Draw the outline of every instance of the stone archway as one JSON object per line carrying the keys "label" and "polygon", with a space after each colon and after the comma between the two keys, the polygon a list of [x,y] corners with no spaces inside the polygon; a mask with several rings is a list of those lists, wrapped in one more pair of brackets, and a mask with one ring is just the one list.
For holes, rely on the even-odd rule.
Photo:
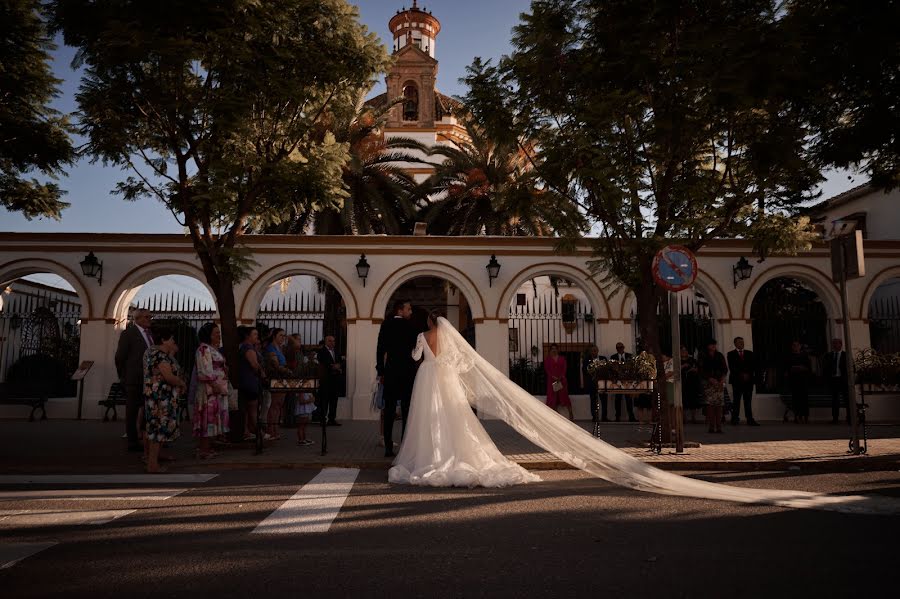
{"label": "stone archway", "polygon": [[106,300],[103,313],[105,318],[113,320],[119,328],[123,328],[127,323],[128,314],[132,303],[144,284],[159,277],[171,275],[180,275],[189,277],[201,283],[207,290],[213,299],[216,295],[206,282],[205,275],[200,267],[189,262],[177,260],[159,260],[144,264],[132,270],[120,279]]}
{"label": "stone archway", "polygon": [[390,300],[404,283],[419,277],[432,277],[447,281],[465,295],[475,324],[485,320],[485,302],[483,296],[479,293],[475,284],[465,273],[450,265],[437,262],[417,262],[400,268],[387,277],[375,294],[370,311],[371,318],[376,321],[380,321],[388,311]]}

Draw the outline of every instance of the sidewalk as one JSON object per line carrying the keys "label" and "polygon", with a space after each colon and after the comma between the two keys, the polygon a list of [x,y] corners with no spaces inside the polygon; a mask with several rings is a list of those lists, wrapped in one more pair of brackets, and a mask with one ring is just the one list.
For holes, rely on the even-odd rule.
{"label": "sidewalk", "polygon": [[[647,449],[648,430],[629,423],[609,423],[602,426],[603,440],[644,461],[668,470],[767,470],[840,471],[900,469],[900,425],[870,427],[868,455],[848,456],[847,426],[824,424],[798,425],[764,421],[760,427],[726,426],[724,434],[708,434],[702,424],[686,425],[686,441],[691,442],[682,454],[676,454],[674,448],[665,448],[659,456]],[[0,427],[0,471],[8,473],[59,472],[127,472],[140,470],[139,454],[126,453],[122,422],[58,420],[31,423],[19,420],[1,420]],[[318,444],[306,447],[296,446],[294,430],[283,430],[283,439],[267,443],[262,455],[255,455],[250,443],[222,448],[219,456],[211,460],[197,460],[193,454],[194,443],[186,423],[181,438],[170,448],[177,458],[170,469],[183,472],[234,469],[350,467],[385,469],[390,465],[378,446],[377,421],[345,421],[341,427],[328,427],[328,455],[320,456],[320,428],[310,427],[307,435]],[[497,421],[484,421],[486,429],[503,453],[527,468],[536,469],[570,468],[567,464],[525,440],[504,423]],[[584,428],[590,431],[591,422],[578,422]]]}

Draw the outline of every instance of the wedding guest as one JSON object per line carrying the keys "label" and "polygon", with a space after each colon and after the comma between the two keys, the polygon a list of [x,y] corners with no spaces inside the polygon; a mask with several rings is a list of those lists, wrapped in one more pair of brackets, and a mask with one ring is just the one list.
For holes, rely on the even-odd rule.
{"label": "wedding guest", "polygon": [[197,379],[193,417],[193,436],[198,439],[198,458],[205,459],[216,457],[216,453],[211,447],[211,439],[224,435],[229,431],[228,394],[229,390],[226,361],[219,349],[221,345],[221,329],[216,323],[207,323],[198,331],[199,346],[196,352],[195,367]]}
{"label": "wedding guest", "polygon": [[554,344],[550,346],[550,352],[549,356],[545,358],[544,365],[546,377],[546,383],[547,405],[557,411],[559,405],[566,406],[570,420],[574,421],[574,416],[568,392],[567,374],[567,364],[565,358],[559,354],[558,346]]}
{"label": "wedding guest", "polygon": [[[275,328],[270,331],[268,338],[263,345],[266,375],[269,380],[289,378],[293,377],[293,371],[288,368],[287,361],[283,351],[286,338],[284,330],[280,328]],[[280,439],[279,426],[281,420],[285,395],[284,391],[270,391],[271,397],[271,404],[267,413],[267,431],[274,439]]]}
{"label": "wedding guest", "polygon": [[324,338],[324,347],[319,350],[317,358],[319,366],[320,381],[319,386],[319,397],[321,418],[327,418],[327,426],[342,426],[336,420],[337,402],[342,373],[342,366],[340,358],[336,353],[336,342],[334,336],[330,335]]}
{"label": "wedding guest", "polygon": [[131,323],[121,333],[114,359],[119,381],[124,388],[126,396],[126,417],[127,451],[138,452],[143,449],[139,439],[137,423],[144,405],[144,355],[147,349],[154,344],[150,328],[152,317],[150,311],[140,308],[133,311]]}
{"label": "wedding guest", "polygon": [[[847,356],[843,348],[843,340],[835,338],[832,342],[832,351],[827,353],[824,359],[823,374],[828,384],[831,396],[832,424],[839,424],[840,411],[842,407],[848,410],[848,383]],[[848,411],[846,417],[849,424],[850,415]]]}
{"label": "wedding guest", "polygon": [[588,391],[590,402],[590,409],[592,416],[592,422],[598,422],[598,403],[600,403],[601,419],[604,423],[608,421],[607,408],[607,397],[605,393],[599,398],[598,391],[597,379],[589,372],[588,367],[591,363],[599,358],[599,349],[596,345],[592,345],[582,365],[582,375],[584,382],[584,386]]}
{"label": "wedding guest", "polygon": [[708,433],[722,433],[722,422],[724,407],[724,386],[728,370],[725,358],[717,349],[717,344],[716,340],[710,340],[706,345],[705,350],[701,356],[699,366],[702,394],[707,407],[707,417]]}
{"label": "wedding guest", "polygon": [[296,420],[297,442],[297,446],[305,446],[312,445],[314,442],[306,437],[306,430],[312,413],[315,409],[315,397],[311,388],[315,383],[311,380],[306,380],[301,383],[301,390],[297,398],[294,411],[294,415]]}
{"label": "wedding guest", "polygon": [[[625,401],[627,414],[630,422],[637,422],[634,413],[633,399],[629,395],[617,394],[614,396],[615,418],[617,422],[621,420],[621,405],[624,398]],[[624,364],[627,361],[632,359],[632,354],[625,352],[625,345],[621,342],[616,343],[616,353],[611,355],[609,359],[612,362],[616,362]]]}
{"label": "wedding guest", "polygon": [[286,366],[295,376],[299,374],[300,369],[305,361],[302,351],[302,344],[301,337],[297,332],[287,337],[284,354],[286,359]]}
{"label": "wedding guest", "polygon": [[148,444],[148,451],[146,469],[147,473],[159,473],[167,470],[159,465],[161,444],[176,440],[180,433],[177,411],[178,397],[186,391],[186,384],[181,375],[181,369],[174,356],[178,350],[173,329],[166,327],[160,327],[153,332],[157,343],[146,350],[144,358],[144,389],[146,433]]}
{"label": "wedding guest", "polygon": [[238,328],[239,350],[239,404],[245,415],[246,428],[244,437],[244,441],[253,440],[258,432],[257,414],[264,376],[262,357],[257,349],[259,338],[258,330],[254,327],[243,326]]}
{"label": "wedding guest", "polygon": [[752,399],[755,375],[757,369],[755,357],[753,352],[745,349],[744,339],[737,336],[734,340],[734,349],[728,353],[727,360],[729,371],[729,382],[732,386],[732,397],[733,403],[731,425],[737,425],[740,421],[740,407],[743,400],[745,418],[749,426],[760,426],[753,417],[752,406]]}
{"label": "wedding guest", "polygon": [[699,374],[699,366],[697,361],[689,352],[686,346],[681,346],[680,350],[681,358],[682,402],[685,412],[685,418],[690,417],[690,423],[697,423],[697,413],[701,406],[701,388]]}
{"label": "wedding guest", "polygon": [[794,340],[791,345],[791,352],[787,357],[785,368],[791,394],[791,403],[794,414],[794,422],[801,423],[808,423],[808,390],[809,380],[812,372],[810,359],[808,355],[802,351],[801,341]]}

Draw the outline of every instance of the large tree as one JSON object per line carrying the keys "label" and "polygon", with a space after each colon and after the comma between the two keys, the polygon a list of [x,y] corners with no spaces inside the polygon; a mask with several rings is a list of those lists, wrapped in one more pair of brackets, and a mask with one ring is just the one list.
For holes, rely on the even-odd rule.
{"label": "large tree", "polygon": [[[74,154],[69,137],[71,129],[66,118],[50,107],[50,101],[58,95],[59,80],[54,77],[49,66],[50,53],[55,47],[46,29],[40,0],[3,0],[0,4],[0,117],[0,205],[8,210],[21,212],[28,219],[43,216],[59,219],[62,210],[70,205],[60,199],[64,193],[51,179],[61,173],[64,166],[72,161]],[[44,182],[28,176],[32,173],[41,173]]]}
{"label": "large tree", "polygon": [[279,223],[294,214],[340,205],[345,195],[340,174],[348,158],[346,145],[321,132],[325,122],[354,109],[359,90],[366,89],[388,63],[386,52],[375,36],[359,23],[357,10],[344,0],[171,0],[160,2],[133,0],[57,0],[54,4],[54,25],[63,32],[66,43],[78,49],[76,62],[87,66],[78,95],[80,131],[87,138],[86,153],[96,159],[131,169],[134,175],[119,184],[118,191],[128,200],[155,198],[164,204],[187,230],[217,301],[229,363],[235,364],[237,353],[234,284],[249,273],[251,259],[240,238],[247,229]]}
{"label": "large tree", "polygon": [[692,0],[637,2],[630,0],[535,0],[514,31],[513,52],[498,65],[477,61],[469,68],[467,105],[496,139],[529,142],[541,152],[534,162],[547,185],[577,202],[599,236],[594,243],[596,275],[615,286],[630,288],[636,297],[642,346],[660,359],[658,309],[666,293],[652,281],[652,260],[659,249],[675,240],[696,251],[713,238],[744,237],[758,240],[760,251],[789,250],[809,238],[787,214],[806,199],[820,178],[809,157],[804,143],[807,133],[785,99],[779,72],[784,60],[779,38],[777,2],[766,0]]}
{"label": "large tree", "polygon": [[781,74],[793,80],[792,89],[796,105],[813,130],[812,147],[820,165],[856,169],[868,175],[873,186],[888,189],[900,186],[900,46],[896,27],[900,20],[900,0],[871,0],[864,2],[825,0],[788,0],[782,25],[785,55],[790,60]]}

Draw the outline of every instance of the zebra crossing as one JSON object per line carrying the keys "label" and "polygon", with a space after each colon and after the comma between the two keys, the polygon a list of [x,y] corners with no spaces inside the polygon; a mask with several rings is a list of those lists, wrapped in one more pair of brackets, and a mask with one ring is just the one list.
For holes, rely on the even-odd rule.
{"label": "zebra crossing", "polygon": [[[202,489],[202,485],[214,479],[219,474],[173,474],[153,475],[131,474],[127,475],[0,475],[0,570],[9,568],[65,542],[65,537],[40,538],[55,527],[82,526],[102,526],[134,514],[137,510],[130,507],[106,506],[90,507],[99,502],[148,502],[152,505],[161,505],[168,500],[190,491]],[[324,468],[258,523],[250,534],[296,535],[328,532],[347,500],[359,475],[359,468]],[[25,541],[3,540],[4,530],[30,535]],[[58,502],[66,502],[62,508]]]}

